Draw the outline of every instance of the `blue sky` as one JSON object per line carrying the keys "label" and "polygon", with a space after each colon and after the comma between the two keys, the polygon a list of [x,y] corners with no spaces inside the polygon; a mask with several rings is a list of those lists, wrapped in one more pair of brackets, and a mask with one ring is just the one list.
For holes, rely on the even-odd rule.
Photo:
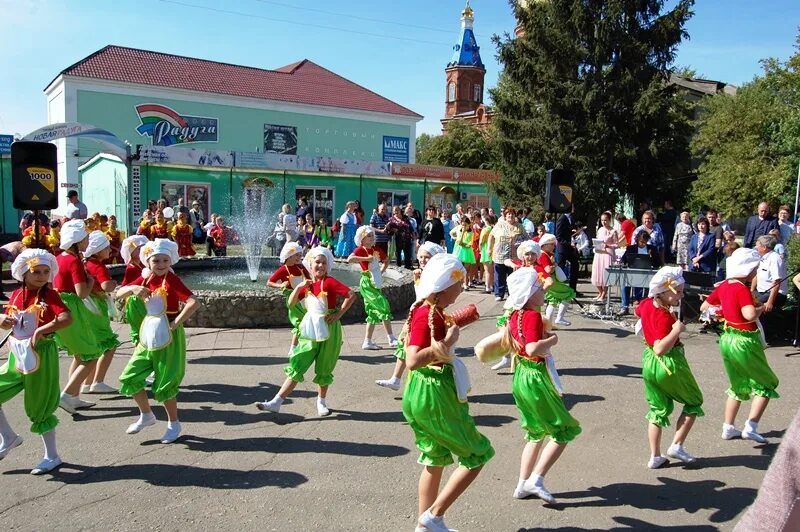
{"label": "blue sky", "polygon": [[[60,71],[109,43],[264,68],[274,68],[307,58],[425,116],[417,132],[438,133],[444,106],[444,70],[459,32],[463,0],[113,0],[0,0],[0,133],[27,133],[46,123],[46,107],[43,89]],[[791,54],[800,23],[800,2],[795,0],[698,0],[687,28],[692,38],[680,46],[676,63],[691,66],[704,76],[740,85],[760,72],[759,60],[769,56],[785,59]],[[486,86],[494,86],[499,68],[490,35],[512,31],[515,24],[506,0],[471,0],[476,13],[475,30],[487,69]]]}

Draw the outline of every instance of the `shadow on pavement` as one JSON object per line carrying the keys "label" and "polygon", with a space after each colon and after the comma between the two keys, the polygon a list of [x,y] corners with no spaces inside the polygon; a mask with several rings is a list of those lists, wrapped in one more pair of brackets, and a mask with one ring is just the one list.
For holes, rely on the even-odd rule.
{"label": "shadow on pavement", "polygon": [[[274,356],[265,354],[258,356],[237,356],[215,355],[198,358],[191,358],[187,359],[187,364],[231,365],[242,366],[263,366],[286,365],[287,361],[286,356]],[[241,350],[239,347],[231,350]],[[221,349],[215,349],[216,352]]]}
{"label": "shadow on pavement", "polygon": [[[500,393],[471,396],[469,398],[470,403],[501,405],[516,405],[512,395],[509,391],[508,393]],[[596,395],[576,394],[565,393],[563,398],[564,402],[568,409],[579,403],[584,403],[601,401],[605,401],[605,397]]]}
{"label": "shadow on pavement", "polygon": [[342,355],[339,357],[339,361],[346,361],[359,364],[372,365],[383,365],[393,363],[396,359],[394,355],[394,350],[386,350],[382,353],[376,351],[374,355]]}
{"label": "shadow on pavement", "polygon": [[605,376],[615,376],[641,378],[642,367],[637,367],[621,364],[615,364],[611,368],[558,368],[559,375],[584,377]]}
{"label": "shadow on pavement", "polygon": [[565,527],[555,528],[527,528],[519,529],[519,532],[541,532],[545,531],[566,532],[602,532],[607,530],[612,532],[638,530],[639,531],[644,530],[658,532],[668,532],[672,531],[677,532],[697,532],[718,531],[717,527],[710,525],[706,525],[688,526],[684,525],[676,526],[664,526],[629,517],[617,516],[612,519],[623,526],[604,529],[596,528]]}
{"label": "shadow on pavement", "polygon": [[[298,473],[289,471],[262,470],[244,471],[221,468],[203,468],[192,466],[184,466],[160,463],[156,464],[134,464],[93,467],[65,463],[62,467],[53,473],[49,481],[62,482],[66,484],[92,484],[100,482],[113,482],[123,480],[140,480],[150,485],[169,487],[200,487],[225,490],[240,489],[254,489],[267,487],[294,488],[308,481],[307,477]],[[3,474],[22,474],[29,475],[29,470],[22,469],[7,472]]]}
{"label": "shadow on pavement", "polygon": [[757,489],[737,487],[726,488],[724,482],[717,480],[685,481],[658,476],[658,480],[662,485],[657,486],[637,483],[620,483],[599,487],[593,487],[580,491],[555,494],[560,499],[573,499],[590,498],[589,500],[564,503],[560,502],[553,506],[558,509],[573,507],[615,507],[630,506],[641,509],[671,511],[683,510],[688,513],[693,514],[701,510],[714,510],[708,519],[714,523],[724,523],[733,519],[746,507],[752,503],[757,493]]}
{"label": "shadow on pavement", "polygon": [[612,335],[618,338],[625,338],[633,335],[634,331],[629,329],[625,329],[617,327],[601,328],[593,328],[575,327],[574,330],[579,331],[583,333],[598,333]]}
{"label": "shadow on pavement", "polygon": [[187,435],[181,438],[177,442],[194,451],[209,452],[265,452],[279,454],[319,453],[366,457],[393,457],[406,455],[410,452],[408,448],[394,445],[321,440],[278,437],[258,437],[234,439],[229,440]]}

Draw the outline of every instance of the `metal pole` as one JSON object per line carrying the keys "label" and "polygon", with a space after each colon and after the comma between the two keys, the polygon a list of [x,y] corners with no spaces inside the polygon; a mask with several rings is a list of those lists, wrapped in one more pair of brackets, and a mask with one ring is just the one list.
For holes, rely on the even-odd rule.
{"label": "metal pole", "polygon": [[796,184],[796,195],[794,215],[794,222],[796,225],[798,218],[798,203],[800,200],[800,162],[798,165],[798,174]]}
{"label": "metal pole", "polygon": [[126,158],[125,163],[127,174],[127,188],[126,197],[128,205],[127,226],[128,236],[135,234],[136,226],[134,225],[135,215],[134,217],[135,207],[133,200],[132,190],[133,186],[132,167],[132,154],[130,145],[126,145]]}
{"label": "metal pole", "polygon": [[2,205],[2,221],[0,224],[0,232],[4,231],[5,225],[6,205],[4,195],[5,181],[3,169],[3,160],[0,156],[0,205]]}

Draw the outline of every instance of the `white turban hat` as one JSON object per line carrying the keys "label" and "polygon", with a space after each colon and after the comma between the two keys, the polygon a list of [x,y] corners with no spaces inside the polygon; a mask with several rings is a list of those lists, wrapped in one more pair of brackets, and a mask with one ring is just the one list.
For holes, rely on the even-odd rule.
{"label": "white turban hat", "polygon": [[288,258],[297,254],[302,253],[303,249],[301,245],[296,242],[288,242],[282,247],[279,258],[281,263],[285,263]]}
{"label": "white turban hat", "polygon": [[60,229],[60,249],[67,250],[77,243],[82,241],[88,235],[85,226],[84,221],[79,219],[72,219],[63,224]]}
{"label": "white turban hat", "polygon": [[649,284],[649,292],[648,297],[653,297],[661,293],[669,291],[675,292],[681,286],[685,283],[682,273],[683,270],[679,267],[666,266],[659,269],[652,278]]}
{"label": "white turban hat", "polygon": [[322,255],[326,257],[327,274],[331,273],[333,267],[334,259],[332,252],[327,247],[321,246],[316,246],[308,251],[304,257],[303,262],[307,269],[312,272],[312,267],[315,257]]}
{"label": "white turban hat", "polygon": [[536,291],[542,288],[539,279],[538,273],[534,268],[527,267],[516,270],[507,277],[507,284],[509,295],[504,308],[511,308],[517,310],[522,308]]}
{"label": "white turban hat", "polygon": [[131,260],[133,251],[137,248],[141,247],[147,244],[149,240],[145,235],[133,235],[124,239],[121,245],[120,253],[125,264],[129,264]]}
{"label": "white turban hat", "polygon": [[755,249],[743,248],[738,248],[726,260],[726,279],[747,277],[759,264],[761,257]]}
{"label": "white turban hat", "polygon": [[431,295],[442,291],[457,283],[463,283],[466,276],[466,271],[463,265],[459,259],[452,255],[444,253],[440,253],[432,257],[427,264],[421,275],[420,282],[416,290],[418,299],[425,299]]}
{"label": "white turban hat", "polygon": [[50,272],[49,281],[52,282],[58,270],[58,265],[55,257],[50,253],[44,250],[31,248],[24,251],[17,256],[12,264],[11,269],[12,276],[22,283],[24,274],[31,270],[36,266],[44,264],[50,266]]}
{"label": "white turban hat", "polygon": [[84,257],[89,257],[97,253],[110,246],[110,243],[106,235],[101,231],[98,230],[90,232],[89,239],[87,247],[83,253]]}

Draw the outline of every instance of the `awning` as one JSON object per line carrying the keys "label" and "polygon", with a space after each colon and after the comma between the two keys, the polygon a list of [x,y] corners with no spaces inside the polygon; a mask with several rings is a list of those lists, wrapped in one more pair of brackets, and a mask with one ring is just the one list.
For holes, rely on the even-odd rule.
{"label": "awning", "polygon": [[438,187],[435,187],[430,190],[431,193],[439,193],[452,194],[456,194],[456,190],[451,187],[447,186],[442,186]]}

